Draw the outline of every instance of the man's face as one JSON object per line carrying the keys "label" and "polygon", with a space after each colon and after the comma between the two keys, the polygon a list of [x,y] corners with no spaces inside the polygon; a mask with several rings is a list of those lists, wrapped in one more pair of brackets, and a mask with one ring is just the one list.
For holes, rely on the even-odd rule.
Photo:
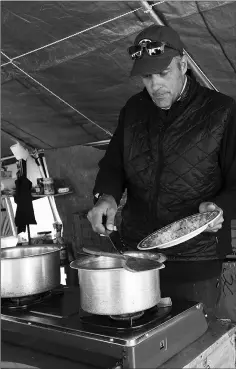
{"label": "man's face", "polygon": [[166,109],[170,108],[173,103],[177,100],[182,89],[185,77],[184,78],[187,68],[187,60],[185,56],[181,57],[173,57],[172,61],[168,67],[159,74],[151,74],[142,76],[142,80],[149,94],[154,102],[158,107]]}

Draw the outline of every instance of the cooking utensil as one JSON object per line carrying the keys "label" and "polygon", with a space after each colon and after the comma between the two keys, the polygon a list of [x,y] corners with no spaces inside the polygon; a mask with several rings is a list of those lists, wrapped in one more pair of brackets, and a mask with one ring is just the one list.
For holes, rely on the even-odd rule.
{"label": "cooking utensil", "polygon": [[109,235],[108,236],[111,243],[114,248],[118,254],[121,258],[121,256],[126,259],[123,265],[126,269],[132,272],[139,272],[145,270],[150,270],[155,268],[162,268],[164,267],[163,263],[161,266],[160,261],[159,261],[155,258],[156,259],[151,258],[150,260],[147,256],[147,258],[144,257],[144,253],[141,258],[143,260],[140,260],[139,255],[139,253],[134,254],[136,255],[135,257],[139,258],[139,260],[131,259],[129,255],[127,259],[127,257],[123,252],[122,250],[123,246],[119,232],[120,231],[114,231]]}
{"label": "cooking utensil", "polygon": [[124,245],[122,243],[119,231],[117,230],[107,235],[108,239],[109,237],[110,242],[117,253],[123,254]]}
{"label": "cooking utensil", "polygon": [[105,252],[100,250],[96,250],[85,248],[83,248],[83,251],[93,255],[100,256],[104,256],[113,258],[117,258],[123,261],[122,266],[127,270],[131,272],[138,272],[155,269],[160,269],[164,268],[164,264],[163,264],[156,260],[143,257],[135,257],[122,253],[113,253]]}
{"label": "cooking utensil", "polygon": [[27,296],[40,293],[51,290],[60,285],[60,249],[62,248],[55,245],[44,245],[38,246],[23,246],[1,249],[1,297],[4,298]]}
{"label": "cooking utensil", "polygon": [[[160,291],[160,284],[159,269],[155,269],[134,273],[132,273],[123,268],[123,260],[118,258],[102,256],[97,257],[93,255],[83,257],[70,263],[70,267],[78,270],[80,290],[80,296],[81,308],[85,311],[93,314],[104,315],[112,315],[129,314],[148,309],[158,304],[161,298]],[[136,257],[137,253],[141,257],[147,257],[155,259],[158,258],[158,254],[148,252],[130,251],[123,254]]]}
{"label": "cooking utensil", "polygon": [[147,250],[156,248],[163,249],[171,247],[177,245],[186,241],[196,236],[201,233],[214,221],[221,216],[221,212],[217,210],[202,213],[198,213],[175,222],[154,232],[150,235],[145,238],[138,244],[137,248],[141,250]]}

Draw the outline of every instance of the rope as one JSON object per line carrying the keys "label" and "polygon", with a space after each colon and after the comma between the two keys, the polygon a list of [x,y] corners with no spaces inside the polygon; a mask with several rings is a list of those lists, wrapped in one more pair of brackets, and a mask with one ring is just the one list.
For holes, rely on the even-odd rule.
{"label": "rope", "polygon": [[[10,62],[8,62],[1,64],[1,67],[9,64],[13,61],[23,57],[27,55],[31,54],[44,49],[51,46],[67,40],[71,38],[79,35],[86,32],[104,25],[108,23],[121,18],[125,16],[133,13],[139,10],[144,10],[142,9],[144,8],[140,7],[128,12],[100,23],[96,25],[90,27],[84,30],[80,31],[68,36],[48,44],[25,53],[18,56],[12,58],[8,58]],[[166,1],[164,0],[161,1],[156,3],[152,5],[150,5],[150,9],[154,6],[162,3]],[[148,10],[147,10],[143,12],[148,14],[149,10]]]}
{"label": "rope", "polygon": [[[63,99],[56,94],[41,83],[31,76],[26,72],[18,66],[13,62],[11,62],[12,65],[19,70],[29,78],[39,85],[48,92],[64,103],[66,105],[71,108],[71,109],[77,113],[82,116],[90,122],[102,130],[107,134],[112,137],[112,133],[102,127],[93,121],[77,109],[73,107],[73,106]],[[6,58],[10,59],[6,54],[1,51],[1,52]]]}
{"label": "rope", "polygon": [[67,40],[71,38],[79,35],[86,32],[96,28],[100,26],[104,25],[110,22],[118,19],[128,14],[132,13],[139,9],[135,9],[135,10],[121,15],[106,21],[100,23],[96,25],[90,27],[84,30],[80,31],[68,36],[53,42],[25,53],[15,57],[11,59],[9,58],[10,61],[1,65],[1,67],[11,63],[15,60],[21,58],[25,56],[36,52],[44,49],[51,46],[55,45],[59,43]]}
{"label": "rope", "polygon": [[144,13],[148,13],[154,6],[162,3],[166,0],[162,0],[149,6],[149,10],[146,10],[145,12],[142,7],[140,7],[118,16],[90,27],[86,29],[73,34],[68,36],[61,39],[45,45],[39,48],[30,51],[20,55],[13,58],[8,57],[2,50],[1,54],[5,56],[9,61],[0,65],[3,67],[9,64],[11,64],[20,71],[37,84],[39,85],[48,92],[61,101],[70,108],[77,113],[82,116],[94,125],[102,130],[107,134],[112,137],[112,133],[102,127],[93,121],[77,109],[75,108],[66,101],[60,97],[52,91],[35,79],[26,72],[13,62],[13,61],[46,48],[64,41],[83,33],[91,30],[123,17],[127,15],[131,14],[139,10],[143,10],[144,11]]}

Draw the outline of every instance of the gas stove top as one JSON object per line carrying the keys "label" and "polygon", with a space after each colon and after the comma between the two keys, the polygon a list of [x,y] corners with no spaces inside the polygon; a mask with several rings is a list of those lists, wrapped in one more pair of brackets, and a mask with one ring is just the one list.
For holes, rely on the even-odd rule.
{"label": "gas stove top", "polygon": [[[75,351],[73,355],[78,362],[90,363],[98,368],[98,362],[101,367],[126,368],[156,368],[164,362],[201,336],[207,329],[207,324],[204,314],[202,304],[198,303],[172,301],[174,305],[166,307],[155,307],[131,316],[99,316],[89,314],[81,310],[79,298],[79,287],[68,287],[64,286],[47,294],[41,300],[38,295],[33,299],[21,301],[2,301],[2,339],[13,343],[20,342],[29,345],[33,337],[41,342],[41,347],[46,346],[43,350],[60,356],[71,358],[71,351]],[[11,306],[15,303],[17,308]]]}

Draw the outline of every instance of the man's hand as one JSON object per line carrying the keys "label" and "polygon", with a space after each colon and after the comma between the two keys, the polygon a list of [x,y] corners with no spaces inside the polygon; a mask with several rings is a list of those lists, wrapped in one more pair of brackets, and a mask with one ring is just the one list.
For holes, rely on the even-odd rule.
{"label": "man's hand", "polygon": [[[116,212],[117,212],[117,205],[115,200],[113,196],[103,194],[99,199],[95,205],[88,213],[87,218],[91,224],[94,231],[97,233],[104,235],[109,235],[113,230],[117,230],[114,224]],[[105,225],[103,222],[105,218]]]}
{"label": "man's hand", "polygon": [[204,212],[217,210],[221,212],[221,214],[218,219],[217,219],[211,223],[209,225],[206,229],[205,232],[216,232],[223,227],[222,226],[222,225],[224,221],[223,214],[223,210],[220,208],[215,204],[211,202],[202,202],[199,207],[199,211],[200,213]]}

